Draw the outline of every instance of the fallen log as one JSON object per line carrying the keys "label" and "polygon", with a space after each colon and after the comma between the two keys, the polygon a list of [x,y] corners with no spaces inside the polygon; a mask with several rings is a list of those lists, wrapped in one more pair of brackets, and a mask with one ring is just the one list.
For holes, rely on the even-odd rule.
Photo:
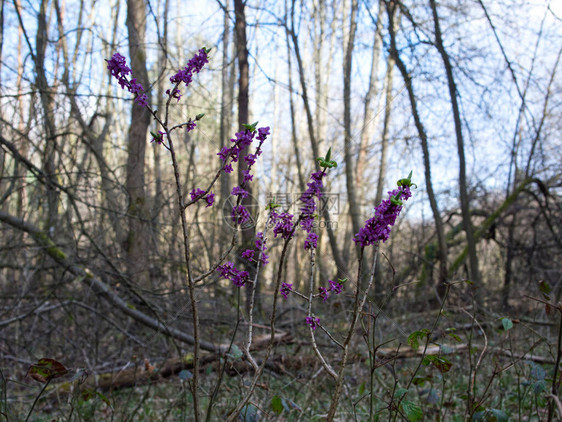
{"label": "fallen log", "polygon": [[[155,383],[175,375],[181,371],[193,369],[193,353],[189,353],[184,356],[168,359],[160,363],[152,363],[149,359],[139,360],[121,370],[83,376],[81,382],[77,380],[69,380],[49,386],[48,390],[56,390],[61,393],[70,393],[78,385],[81,390],[90,389],[105,391],[110,391],[140,385]],[[201,356],[200,364],[201,371],[211,364],[218,364],[223,354],[207,353]],[[251,350],[256,351],[266,348],[272,336],[267,334],[253,339]],[[278,332],[274,335],[273,343],[277,345],[282,344],[289,344],[294,340],[288,332]],[[231,369],[240,362],[247,366],[245,361],[239,359],[235,361],[228,361],[229,367],[228,373],[232,373]],[[218,350],[229,350],[229,344],[222,344],[218,346]],[[75,376],[72,378],[80,378]]]}

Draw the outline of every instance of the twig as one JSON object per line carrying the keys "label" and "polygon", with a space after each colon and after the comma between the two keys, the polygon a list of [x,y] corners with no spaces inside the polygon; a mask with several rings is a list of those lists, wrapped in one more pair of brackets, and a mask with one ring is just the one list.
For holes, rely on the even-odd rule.
{"label": "twig", "polygon": [[[319,349],[317,345],[314,333],[314,321],[309,327],[309,331],[311,339],[313,349],[321,364],[331,377],[337,380],[338,376],[334,370],[331,366],[325,359]],[[310,266],[309,287],[309,297],[307,298],[308,304],[307,313],[308,317],[313,318],[312,308],[314,281],[315,255],[314,249],[312,249],[310,253],[311,257],[310,260],[311,264]]]}

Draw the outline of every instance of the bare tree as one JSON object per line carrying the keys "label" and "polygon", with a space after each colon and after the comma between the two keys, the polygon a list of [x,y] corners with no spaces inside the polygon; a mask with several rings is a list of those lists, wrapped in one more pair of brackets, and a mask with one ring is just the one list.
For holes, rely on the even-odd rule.
{"label": "bare tree", "polygon": [[[145,185],[145,156],[147,140],[147,133],[150,122],[150,115],[145,108],[132,103],[131,118],[128,135],[128,146],[126,186],[129,197],[128,213],[129,217],[129,231],[127,240],[128,270],[129,275],[139,286],[149,286],[148,259],[150,248],[149,226],[147,219],[149,215]],[[127,0],[127,25],[129,37],[129,51],[132,71],[140,84],[148,91],[149,83],[146,62],[145,36],[146,30],[146,15],[145,4],[143,0]]]}
{"label": "bare tree", "polygon": [[442,35],[435,0],[430,0],[434,24],[435,36],[435,44],[438,51],[442,58],[446,73],[456,136],[459,161],[459,190],[463,223],[469,253],[470,273],[471,280],[477,285],[481,286],[481,278],[478,263],[478,259],[476,251],[476,244],[474,236],[474,230],[472,225],[468,192],[466,172],[466,162],[464,148],[464,143],[460,111],[458,103],[458,94],[452,67],[449,57],[443,45]]}
{"label": "bare tree", "polygon": [[419,114],[416,96],[412,82],[412,78],[396,47],[396,42],[395,21],[394,17],[397,11],[397,4],[393,2],[389,2],[387,8],[390,42],[390,53],[394,60],[403,78],[407,90],[411,108],[422,149],[423,155],[426,188],[432,212],[438,239],[440,271],[439,273],[438,292],[441,298],[445,290],[445,283],[448,277],[447,264],[447,245],[445,235],[443,222],[439,210],[432,183],[430,157],[427,134]]}

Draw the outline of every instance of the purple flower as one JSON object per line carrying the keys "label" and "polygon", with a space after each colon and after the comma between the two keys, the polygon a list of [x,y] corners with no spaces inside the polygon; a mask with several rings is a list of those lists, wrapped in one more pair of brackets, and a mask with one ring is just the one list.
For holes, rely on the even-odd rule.
{"label": "purple flower", "polygon": [[226,147],[223,147],[219,153],[217,153],[222,161],[226,161],[228,157],[230,154],[230,148]]}
{"label": "purple flower", "polygon": [[147,107],[148,96],[144,93],[144,89],[140,83],[138,83],[136,78],[131,79],[131,81],[128,81],[126,76],[131,73],[131,69],[126,65],[126,61],[124,57],[118,53],[115,53],[110,60],[106,60],[108,64],[107,68],[110,70],[112,76],[117,79],[122,89],[126,88],[132,94],[136,95],[135,102],[142,107]]}
{"label": "purple flower", "polygon": [[321,299],[322,297],[323,303],[324,301],[325,303],[329,296],[328,291],[325,287],[319,287],[318,289],[319,291],[319,295]]}
{"label": "purple flower", "polygon": [[152,137],[151,142],[156,142],[159,144],[163,144],[164,140],[164,138],[166,135],[166,133],[161,131],[158,131],[158,135],[153,132],[151,132]]}
{"label": "purple flower", "polygon": [[231,195],[240,196],[243,198],[247,198],[248,196],[248,192],[243,189],[239,186],[236,186],[232,189],[231,194]]}
{"label": "purple flower", "polygon": [[253,176],[250,172],[249,170],[243,170],[242,172],[244,175],[243,183],[249,182],[253,180]]}
{"label": "purple flower", "polygon": [[240,287],[244,286],[246,282],[247,282],[249,278],[249,274],[248,271],[239,271],[238,273],[231,278],[231,280],[235,286]]}
{"label": "purple flower", "polygon": [[255,251],[251,249],[247,249],[247,250],[243,252],[241,256],[246,259],[253,260],[254,258]]}
{"label": "purple flower", "polygon": [[191,200],[193,201],[197,199],[200,199],[204,194],[205,196],[206,191],[198,188],[197,189],[193,189],[190,193]]}
{"label": "purple flower", "polygon": [[409,186],[400,186],[399,188],[388,192],[389,197],[381,202],[375,209],[375,216],[367,220],[364,227],[357,233],[353,239],[355,243],[365,247],[381,241],[385,242],[388,238],[390,234],[392,225],[394,226],[396,219],[404,206],[392,202],[406,200],[411,197],[411,192]]}
{"label": "purple flower", "polygon": [[292,284],[288,283],[282,283],[280,290],[281,295],[286,299],[287,299],[289,294],[292,290]]}
{"label": "purple flower", "polygon": [[293,224],[292,220],[294,215],[287,213],[276,214],[273,209],[269,217],[275,222],[275,226],[273,230],[275,238],[277,235],[281,235],[281,238],[288,239],[292,236],[293,232]]}
{"label": "purple flower", "polygon": [[209,193],[205,199],[207,203],[207,204],[206,208],[211,207],[214,203],[214,199],[215,195],[213,193]]}
{"label": "purple flower", "polygon": [[242,205],[238,205],[238,206],[233,207],[231,214],[232,221],[237,224],[242,224],[250,220],[251,220],[251,216],[246,208]]}
{"label": "purple flower", "polygon": [[301,220],[300,225],[302,230],[308,232],[306,233],[310,233],[313,229],[313,227],[315,219],[314,217],[309,215],[310,216],[303,217]]}
{"label": "purple flower", "polygon": [[147,100],[147,95],[143,93],[143,94],[138,95],[135,99],[135,101],[138,105],[142,107],[146,107],[148,105]]}
{"label": "purple flower", "polygon": [[217,267],[217,271],[224,277],[232,281],[235,286],[240,287],[244,286],[249,279],[249,273],[246,271],[241,271],[235,268],[233,262],[228,262],[224,264]]}
{"label": "purple flower", "polygon": [[321,171],[312,173],[311,177],[311,181],[307,184],[308,186],[307,190],[301,195],[300,200],[302,204],[300,209],[302,216],[300,225],[302,230],[308,233],[308,235],[304,243],[304,249],[306,250],[314,248],[317,248],[317,240],[318,236],[313,232],[315,218],[315,214],[317,207],[315,198],[321,199],[322,193],[322,178],[324,177],[325,173]]}
{"label": "purple flower", "polygon": [[170,97],[177,99],[177,101],[178,103],[182,96],[180,90],[176,88],[171,89],[173,90],[168,89],[167,91],[166,89],[166,94]]}
{"label": "purple flower", "polygon": [[205,64],[208,63],[208,56],[206,51],[204,48],[199,50],[199,53],[189,60],[187,66],[180,70],[174,75],[170,79],[171,83],[178,84],[182,82],[185,83],[186,87],[192,82],[192,73],[199,73]]}
{"label": "purple flower", "polygon": [[256,159],[256,155],[254,154],[249,154],[243,158],[247,162],[248,166],[251,166],[255,164]]}
{"label": "purple flower", "polygon": [[306,323],[314,330],[318,327],[320,320],[319,318],[316,318],[308,316],[306,318]]}
{"label": "purple flower", "polygon": [[196,125],[197,126],[195,122],[190,120],[186,125],[186,131],[189,132],[195,129]]}
{"label": "purple flower", "polygon": [[144,92],[144,90],[141,84],[137,82],[137,80],[136,78],[132,78],[130,82],[130,86],[129,91],[134,94],[140,94]]}
{"label": "purple flower", "polygon": [[318,237],[316,233],[312,232],[310,232],[307,237],[307,238],[304,243],[304,249],[306,250],[314,248],[315,250],[317,247],[317,241]]}
{"label": "purple flower", "polygon": [[256,235],[255,245],[258,250],[264,251],[268,248],[265,245],[264,236],[263,232],[258,232]]}
{"label": "purple flower", "polygon": [[268,127],[260,127],[262,128],[258,128],[258,133],[257,140],[263,142],[270,133],[270,128]]}
{"label": "purple flower", "polygon": [[328,290],[331,291],[333,291],[336,295],[340,294],[343,290],[343,285],[328,279],[330,286]]}
{"label": "purple flower", "polygon": [[110,71],[111,75],[119,79],[120,77],[125,76],[131,73],[131,69],[126,65],[126,60],[123,56],[118,53],[115,53],[110,60],[106,60],[108,64],[107,67]]}
{"label": "purple flower", "polygon": [[[223,162],[227,163],[224,167],[225,173],[230,173],[233,171],[232,167],[232,163],[238,162],[240,155],[245,149],[251,145],[255,136],[255,131],[245,130],[235,134],[235,138],[229,140],[234,144],[230,147],[222,147],[221,151],[217,154]],[[256,150],[255,154],[249,154],[243,158],[250,165],[248,169],[243,171],[244,177],[243,182],[250,182],[253,178],[250,172],[250,168],[255,163],[257,156],[261,155],[261,146],[269,133],[269,128],[258,128],[258,136],[257,138],[260,142]],[[231,161],[227,162],[230,157]]]}

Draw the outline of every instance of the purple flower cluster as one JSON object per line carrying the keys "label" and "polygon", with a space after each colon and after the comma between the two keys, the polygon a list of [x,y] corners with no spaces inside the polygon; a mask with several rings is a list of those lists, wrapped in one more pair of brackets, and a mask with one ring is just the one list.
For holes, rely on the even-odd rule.
{"label": "purple flower cluster", "polygon": [[343,284],[338,283],[328,279],[330,286],[328,290],[331,291],[333,291],[336,295],[340,294],[343,290]]}
{"label": "purple flower cluster", "polygon": [[319,292],[319,295],[323,302],[326,302],[329,296],[328,291],[325,287],[320,287],[318,288]]}
{"label": "purple flower cluster", "polygon": [[259,231],[256,235],[255,245],[258,250],[261,251],[261,256],[262,264],[265,265],[269,262],[268,260],[269,256],[264,252],[269,248],[267,248],[265,239],[264,238],[264,233]]}
{"label": "purple flower cluster", "polygon": [[113,77],[117,79],[122,89],[126,89],[132,94],[136,95],[135,102],[139,105],[143,107],[147,106],[147,96],[144,92],[144,89],[140,83],[138,83],[136,78],[133,78],[130,82],[127,78],[127,75],[131,74],[131,69],[126,64],[126,59],[118,53],[115,53],[110,60],[106,60],[108,64],[107,67]]}
{"label": "purple flower cluster", "polygon": [[[193,73],[199,73],[205,64],[208,63],[208,54],[206,49],[202,48],[193,58],[189,60],[187,66],[180,70],[174,75],[170,79],[171,83],[178,84],[182,82],[185,83],[186,87],[189,86],[192,81],[192,77]],[[172,92],[171,97],[178,98],[182,95],[176,92]]]}
{"label": "purple flower cluster", "polygon": [[[325,174],[324,170],[312,174],[307,190],[301,195],[300,200],[303,204],[300,209],[301,213],[300,222],[300,228],[307,233],[307,237],[304,243],[304,250],[316,249],[318,237],[313,231],[313,227],[315,218],[315,212],[317,208],[315,198],[321,199],[322,193],[322,179]],[[277,213],[273,207],[270,212],[270,224],[274,225],[274,235],[276,238],[279,234],[283,239],[288,239],[293,236],[294,230],[293,215],[285,212],[281,213]]]}
{"label": "purple flower cluster", "polygon": [[234,206],[231,212],[231,218],[234,223],[240,225],[252,220],[252,218],[250,214],[246,208],[242,205],[236,205],[238,206]]}
{"label": "purple flower cluster", "polygon": [[[224,168],[227,173],[229,173],[233,171],[231,163],[238,161],[241,153],[252,144],[256,133],[255,131],[246,130],[236,133],[235,138],[230,140],[234,145],[230,148],[226,146],[222,148],[218,155],[222,161],[226,163]],[[257,130],[258,134],[256,138],[259,142],[259,144],[255,154],[248,154],[245,158],[250,167],[255,163],[255,159],[262,154],[261,146],[269,134],[270,128],[268,127],[262,127]],[[227,163],[227,162],[230,157],[231,161]],[[250,177],[249,173],[245,176]]]}
{"label": "purple flower cluster", "polygon": [[194,130],[197,125],[194,121],[190,120],[186,125],[186,131],[188,132],[192,132],[190,131]]}
{"label": "purple flower cluster", "polygon": [[241,186],[236,186],[232,189],[231,194],[231,195],[236,196],[240,196],[243,198],[247,198],[248,196],[248,192],[240,187]]}
{"label": "purple flower cluster", "polygon": [[280,290],[281,295],[286,299],[287,299],[289,294],[292,290],[292,284],[288,283],[282,283]]}
{"label": "purple flower cluster", "polygon": [[161,131],[158,131],[158,133],[151,132],[152,137],[151,142],[156,142],[160,145],[164,143],[164,138],[166,135],[166,133]]}
{"label": "purple flower cluster", "polygon": [[214,194],[212,193],[208,193],[204,190],[197,188],[198,189],[193,189],[190,193],[191,200],[194,201],[201,199],[202,197],[206,195],[205,199],[207,203],[207,204],[206,208],[210,207],[213,205],[214,201]]}
{"label": "purple flower cluster", "polygon": [[318,288],[319,294],[318,292],[318,296],[324,301],[322,302],[326,302],[329,297],[329,292],[333,292],[337,295],[339,295],[343,290],[343,285],[337,282],[331,281],[333,280],[328,280],[330,285],[329,288],[321,287]]}
{"label": "purple flower cluster", "polygon": [[396,219],[404,206],[399,205],[401,200],[406,200],[412,196],[409,186],[399,186],[398,188],[388,192],[389,198],[383,201],[375,209],[375,216],[367,220],[364,227],[357,233],[353,239],[355,243],[365,247],[381,241],[385,242],[388,238],[390,234],[392,225],[394,226]]}
{"label": "purple flower cluster", "polygon": [[317,318],[308,316],[306,318],[306,323],[314,330],[319,326],[320,320],[321,319]]}
{"label": "purple flower cluster", "polygon": [[220,266],[216,269],[223,277],[228,279],[232,281],[235,286],[240,287],[244,286],[249,279],[249,275],[248,271],[241,271],[235,268],[233,262],[228,262]]}
{"label": "purple flower cluster", "polygon": [[[243,131],[236,133],[235,138],[230,140],[233,144],[231,148],[224,146],[217,155],[224,162],[223,169],[227,174],[233,172],[232,162],[238,162],[241,153],[252,144],[254,137],[259,143],[254,154],[249,154],[243,158],[252,157],[250,160],[246,160],[249,166],[247,170],[243,170],[244,178],[242,184],[233,188],[231,195],[240,196],[247,199],[248,193],[244,188],[248,182],[252,181],[253,176],[250,172],[252,166],[255,162],[255,159],[262,154],[262,146],[270,132],[270,127],[262,127],[256,130],[247,129]],[[231,212],[232,221],[238,224],[243,224],[251,219],[249,212],[243,205],[236,205]]]}
{"label": "purple flower cluster", "polygon": [[291,238],[294,232],[293,219],[293,214],[288,213],[284,212],[279,214],[273,209],[272,209],[269,216],[271,224],[274,224],[274,237],[280,235],[283,239],[287,239]]}
{"label": "purple flower cluster", "polygon": [[300,225],[302,230],[308,233],[307,239],[305,240],[304,247],[305,250],[314,248],[315,250],[317,247],[317,240],[318,236],[312,231],[315,218],[315,213],[317,208],[316,199],[317,197],[319,201],[322,196],[322,179],[326,173],[323,171],[313,172],[311,176],[311,180],[307,185],[308,187],[306,191],[301,195],[300,200],[302,203],[301,209],[302,216]]}
{"label": "purple flower cluster", "polygon": [[[258,254],[261,250],[260,260],[263,266],[269,263],[268,256],[265,252],[266,249],[263,232],[258,232],[256,236],[255,244]],[[255,257],[257,251],[252,249],[248,249],[242,253],[242,257],[249,260],[254,261],[258,261]]]}
{"label": "purple flower cluster", "polygon": [[304,243],[304,249],[307,250],[314,248],[315,250],[317,247],[317,242],[318,236],[315,232],[310,232],[307,237]]}

